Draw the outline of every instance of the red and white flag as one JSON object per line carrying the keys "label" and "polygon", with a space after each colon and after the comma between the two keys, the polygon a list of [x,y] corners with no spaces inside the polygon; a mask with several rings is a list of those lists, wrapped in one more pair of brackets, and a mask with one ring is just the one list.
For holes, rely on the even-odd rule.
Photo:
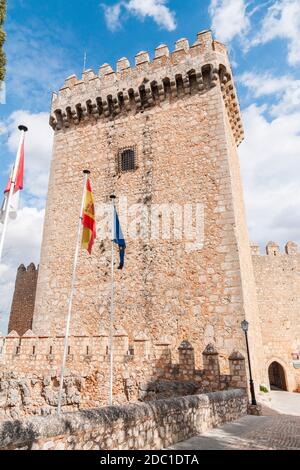
{"label": "red and white flag", "polygon": [[19,191],[23,189],[24,183],[24,159],[25,161],[24,152],[24,137],[21,146],[19,162],[18,167],[16,172],[13,170],[4,191],[4,199],[0,211],[0,223],[4,223],[4,219],[7,208],[7,205],[12,184],[13,173],[15,173],[15,180],[14,191],[12,196],[10,200],[9,208],[8,209],[10,218],[14,219],[16,218],[19,204]]}

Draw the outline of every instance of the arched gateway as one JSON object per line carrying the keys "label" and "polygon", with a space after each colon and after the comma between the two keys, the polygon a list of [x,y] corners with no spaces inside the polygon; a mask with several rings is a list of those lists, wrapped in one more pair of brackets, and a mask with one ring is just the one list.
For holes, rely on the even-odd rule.
{"label": "arched gateway", "polygon": [[287,391],[286,381],[285,376],[284,368],[277,362],[275,361],[270,364],[268,371],[269,378],[271,389],[278,389],[282,390]]}

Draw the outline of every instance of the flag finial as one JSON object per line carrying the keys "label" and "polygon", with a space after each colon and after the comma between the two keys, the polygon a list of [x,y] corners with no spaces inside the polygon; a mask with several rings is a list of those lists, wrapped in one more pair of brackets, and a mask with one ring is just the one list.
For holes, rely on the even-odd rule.
{"label": "flag finial", "polygon": [[111,195],[110,198],[111,199],[113,200],[117,198],[116,197],[115,195]]}
{"label": "flag finial", "polygon": [[27,132],[28,130],[28,128],[27,127],[23,125],[19,125],[18,128],[21,132],[22,131]]}
{"label": "flag finial", "polygon": [[83,174],[89,175],[91,173],[90,170],[85,170],[84,169]]}

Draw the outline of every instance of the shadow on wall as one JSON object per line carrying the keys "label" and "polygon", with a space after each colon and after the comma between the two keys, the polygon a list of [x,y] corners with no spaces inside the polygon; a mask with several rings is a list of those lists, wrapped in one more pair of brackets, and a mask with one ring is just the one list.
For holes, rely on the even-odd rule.
{"label": "shadow on wall", "polygon": [[207,392],[219,391],[237,388],[243,389],[247,389],[247,382],[245,364],[245,359],[239,352],[235,351],[229,356],[230,375],[220,374],[219,354],[213,344],[209,344],[203,352],[203,370],[197,370],[195,367],[195,355],[194,348],[188,340],[182,342],[178,349],[179,353],[179,364],[172,364],[171,357],[171,351],[168,344],[160,345],[160,349],[156,360],[154,369],[155,377],[144,383],[138,384],[138,390],[134,390],[134,382],[129,379],[125,380],[125,392],[129,402],[136,395],[140,401],[149,401],[197,394]]}

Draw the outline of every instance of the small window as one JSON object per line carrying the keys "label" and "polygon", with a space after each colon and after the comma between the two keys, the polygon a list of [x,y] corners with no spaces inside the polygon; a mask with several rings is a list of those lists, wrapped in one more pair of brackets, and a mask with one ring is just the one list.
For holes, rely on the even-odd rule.
{"label": "small window", "polygon": [[125,172],[134,171],[137,169],[136,160],[136,151],[135,147],[128,147],[130,148],[126,148],[119,151],[118,160],[118,164],[119,172]]}

